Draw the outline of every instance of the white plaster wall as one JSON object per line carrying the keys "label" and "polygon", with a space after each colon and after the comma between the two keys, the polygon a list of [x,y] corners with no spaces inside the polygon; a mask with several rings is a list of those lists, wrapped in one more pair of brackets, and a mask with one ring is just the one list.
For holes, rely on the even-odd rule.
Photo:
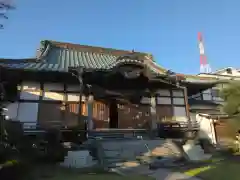
{"label": "white plaster wall", "polygon": [[22,85],[22,89],[20,95],[20,99],[29,100],[39,100],[40,92],[40,83],[34,82],[23,82]]}
{"label": "white plaster wall", "polygon": [[64,89],[64,85],[59,83],[44,83],[44,91],[63,91]]}
{"label": "white plaster wall", "polygon": [[27,128],[34,128],[36,126],[38,118],[38,103],[19,103],[18,114],[17,118],[19,121],[24,123],[24,127]]}
{"label": "white plaster wall", "polygon": [[171,103],[171,98],[169,97],[157,97],[157,104],[165,104],[170,105]]}
{"label": "white plaster wall", "polygon": [[200,126],[199,136],[200,138],[204,138],[209,139],[212,144],[216,144],[216,136],[214,128],[214,120],[210,118],[201,116],[198,113],[196,116],[196,119]]}
{"label": "white plaster wall", "polygon": [[[17,102],[9,104],[8,103],[7,108],[8,110],[6,114],[9,118],[13,120],[17,120],[24,123],[26,125],[25,128],[35,127],[37,123],[38,117],[38,103],[34,102]],[[27,100],[39,100],[40,94],[40,83],[36,82],[23,82],[22,85],[22,89],[20,95],[20,99]],[[61,93],[57,93],[52,91],[61,91],[65,90],[63,84],[55,84],[47,83],[45,84],[44,85],[44,94],[43,99],[46,100],[64,100],[64,95]]]}
{"label": "white plaster wall", "polygon": [[48,101],[46,100],[63,101],[64,99],[64,93],[54,92],[48,92],[44,91],[43,94],[43,100]]}
{"label": "white plaster wall", "polygon": [[5,107],[9,110],[6,112],[6,115],[10,118],[8,119],[17,120],[18,108],[19,103],[17,102],[9,104]]}
{"label": "white plaster wall", "polygon": [[43,99],[44,100],[50,100],[63,101],[64,99],[64,94],[57,91],[63,91],[64,89],[64,85],[59,83],[44,83]]}
{"label": "white plaster wall", "polygon": [[184,93],[183,90],[173,90],[172,92],[173,96],[182,97],[184,97]]}
{"label": "white plaster wall", "polygon": [[170,96],[170,90],[166,89],[161,89],[157,91],[156,94],[160,95],[161,96]]}
{"label": "white plaster wall", "polygon": [[150,98],[148,97],[142,97],[141,102],[143,104],[149,104],[150,106]]}
{"label": "white plaster wall", "polygon": [[74,102],[79,102],[80,97],[79,94],[75,93],[68,93],[67,96],[67,101]]}
{"label": "white plaster wall", "polygon": [[17,102],[9,104],[5,107],[9,110],[6,113],[10,120],[16,121],[20,121],[20,122],[24,123],[24,127],[27,128],[35,128],[36,124],[37,124],[38,114],[38,103],[20,103]]}
{"label": "white plaster wall", "polygon": [[67,91],[75,92],[79,92],[80,88],[79,85],[68,85],[67,87]]}
{"label": "white plaster wall", "polygon": [[180,122],[184,122],[188,121],[187,113],[186,112],[186,107],[184,106],[179,107],[181,106],[174,106],[173,109],[175,120]]}
{"label": "white plaster wall", "polygon": [[173,104],[176,105],[185,105],[185,99],[182,97],[174,97],[173,100]]}

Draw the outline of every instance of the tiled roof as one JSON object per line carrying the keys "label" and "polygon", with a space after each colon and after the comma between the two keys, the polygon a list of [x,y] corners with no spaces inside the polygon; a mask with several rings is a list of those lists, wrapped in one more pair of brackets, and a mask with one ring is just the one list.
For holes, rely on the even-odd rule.
{"label": "tiled roof", "polygon": [[[140,63],[146,67],[155,74],[160,75],[167,75],[167,69],[165,69],[160,66],[153,60],[153,56],[147,53],[119,50],[109,48],[97,47],[82,45],[52,41],[41,41],[40,47],[37,53],[37,57],[33,59],[17,60],[6,60],[0,59],[0,66],[8,68],[17,69],[29,70],[36,71],[48,71],[67,72],[69,67],[76,67],[81,66],[87,68],[103,70],[109,70],[114,67],[119,63]],[[188,75],[182,75],[186,80],[186,81],[191,83],[196,82],[204,82],[209,83],[211,81],[215,82],[219,80],[216,78],[203,77]]]}
{"label": "tiled roof", "polygon": [[0,65],[6,67],[11,68],[15,68],[28,70],[47,71],[54,71],[67,72],[69,67],[76,67],[81,66],[86,68],[101,69],[105,70],[110,69],[115,66],[119,63],[123,62],[128,63],[142,63],[146,65],[154,72],[160,74],[165,72],[166,70],[160,67],[152,60],[152,56],[146,53],[128,51],[118,50],[107,48],[87,46],[73,44],[67,43],[63,43],[52,41],[42,41],[41,46],[38,51],[38,54],[35,62],[23,62],[13,63],[11,60],[11,63],[5,62],[4,63],[0,61]]}

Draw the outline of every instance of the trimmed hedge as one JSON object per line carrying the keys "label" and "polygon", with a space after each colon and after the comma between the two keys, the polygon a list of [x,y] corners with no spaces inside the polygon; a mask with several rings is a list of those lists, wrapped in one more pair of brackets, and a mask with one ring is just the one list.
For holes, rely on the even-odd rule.
{"label": "trimmed hedge", "polygon": [[26,163],[21,162],[17,160],[8,160],[3,164],[1,165],[0,174],[0,179],[3,180],[20,180],[24,179],[27,175],[30,167],[26,165]]}

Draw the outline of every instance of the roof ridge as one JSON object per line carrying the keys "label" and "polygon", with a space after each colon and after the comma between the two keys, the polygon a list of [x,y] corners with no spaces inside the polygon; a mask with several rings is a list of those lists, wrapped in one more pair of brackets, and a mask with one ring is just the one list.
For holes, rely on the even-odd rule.
{"label": "roof ridge", "polygon": [[110,54],[116,56],[122,56],[133,52],[139,54],[145,55],[150,54],[150,53],[134,51],[135,50],[123,50],[111,48],[97,46],[85,45],[78,44],[74,43],[64,42],[49,40],[44,40],[46,41],[53,45],[53,46],[61,48],[72,49],[83,51],[93,52],[93,53]]}
{"label": "roof ridge", "polygon": [[0,58],[0,63],[13,64],[28,63],[32,63],[37,62],[36,58],[28,58],[18,59],[14,59]]}

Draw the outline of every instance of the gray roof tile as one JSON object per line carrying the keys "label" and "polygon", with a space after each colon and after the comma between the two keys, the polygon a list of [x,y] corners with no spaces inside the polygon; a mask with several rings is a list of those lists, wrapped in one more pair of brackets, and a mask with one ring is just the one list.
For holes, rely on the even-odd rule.
{"label": "gray roof tile", "polygon": [[[5,63],[0,63],[0,65],[5,67],[29,70],[46,71],[57,71],[64,72],[68,71],[68,67],[76,67],[81,66],[86,68],[101,69],[105,70],[113,67],[122,62],[140,62],[140,59],[131,59],[126,55],[132,52],[106,48],[86,46],[50,41],[42,41],[39,50],[37,60],[34,62],[12,63],[3,62]],[[141,56],[141,60],[142,59],[149,54],[145,53],[135,52],[133,53]],[[159,73],[159,66],[154,67],[156,68],[152,68],[153,72]],[[116,61],[120,56],[124,56],[126,57]]]}
{"label": "gray roof tile", "polygon": [[[41,41],[41,45],[38,51],[36,59],[12,60],[0,59],[0,66],[8,68],[28,70],[39,71],[50,71],[67,72],[69,67],[75,67],[82,66],[86,68],[90,68],[102,70],[107,70],[112,68],[119,63],[143,63],[153,74],[162,75],[166,75],[167,70],[163,68],[154,62],[152,56],[146,53],[127,51],[113,49],[107,48],[78,45],[74,44],[57,42],[53,41]],[[182,75],[186,78],[186,82],[193,83],[207,83],[218,81],[214,78],[202,78],[198,76]]]}
{"label": "gray roof tile", "polygon": [[[153,56],[146,53],[127,51],[113,49],[107,48],[78,45],[74,44],[57,42],[53,41],[42,41],[39,49],[36,58],[32,59],[12,60],[0,59],[0,66],[8,68],[17,69],[37,71],[48,71],[67,72],[69,67],[76,67],[81,66],[87,68],[102,70],[108,70],[112,68],[120,63],[142,63],[154,74],[167,76],[167,70],[163,68],[153,61]],[[215,82],[218,80],[215,78],[203,78],[198,76],[192,75],[182,75],[190,84],[195,83],[212,83],[211,81]]]}

